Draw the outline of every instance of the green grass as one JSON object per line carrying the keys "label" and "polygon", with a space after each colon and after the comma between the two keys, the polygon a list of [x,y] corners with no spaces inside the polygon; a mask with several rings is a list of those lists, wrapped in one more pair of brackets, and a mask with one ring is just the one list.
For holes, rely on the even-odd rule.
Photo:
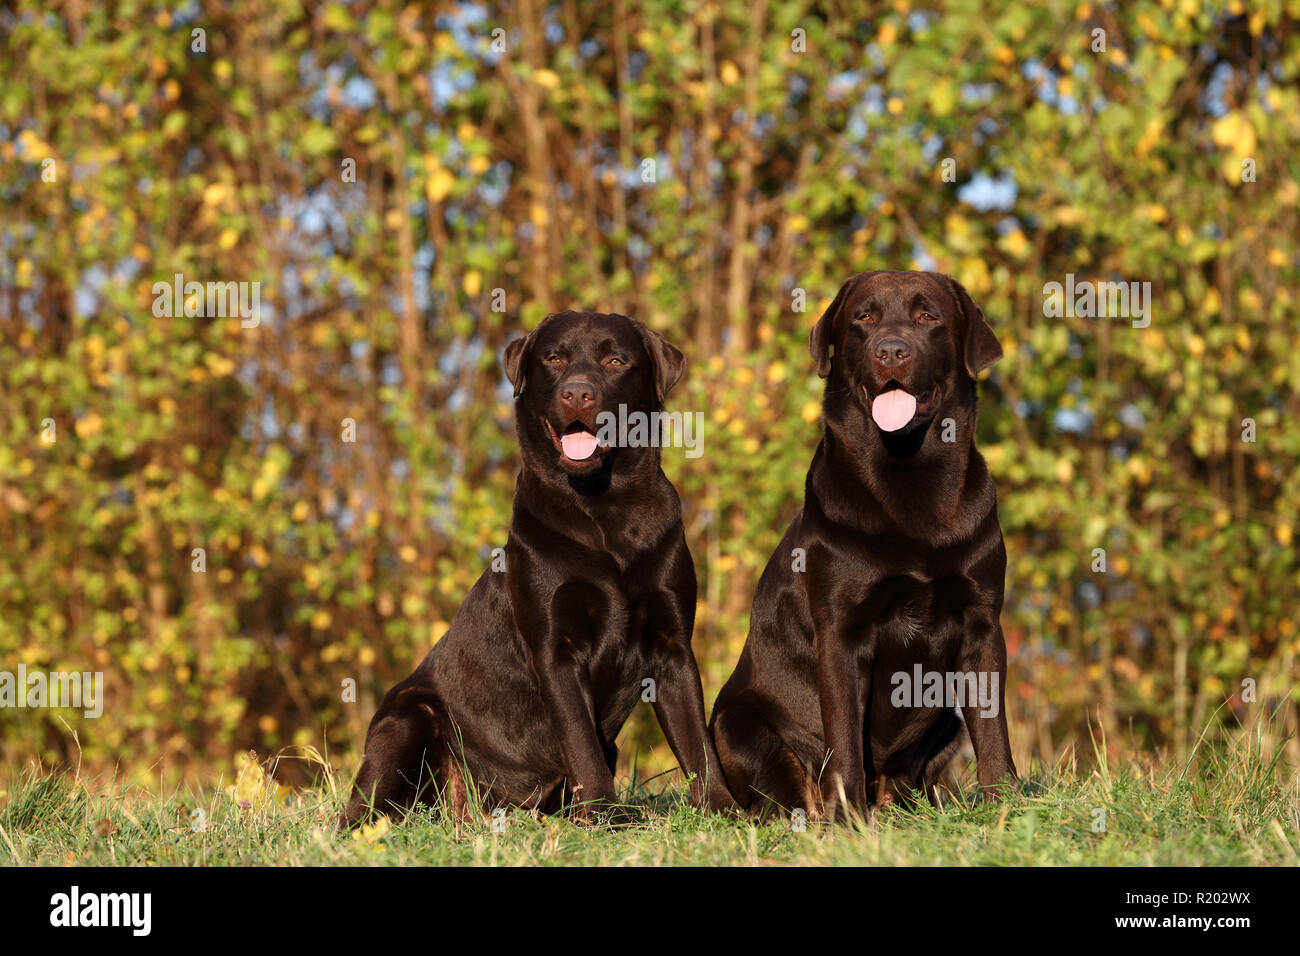
{"label": "green grass", "polygon": [[[0,865],[775,865],[1210,865],[1255,866],[1300,864],[1300,801],[1295,774],[1281,769],[1275,757],[1241,742],[1229,752],[1201,749],[1192,768],[1134,763],[1119,772],[1102,768],[1081,775],[1070,768],[1028,774],[1020,791],[999,802],[975,802],[959,794],[938,809],[924,802],[915,811],[889,807],[871,825],[829,826],[810,824],[805,832],[792,832],[788,820],[765,822],[699,814],[685,802],[684,789],[653,792],[637,787],[623,796],[641,822],[616,829],[512,812],[503,833],[493,832],[490,820],[460,827],[433,809],[353,835],[336,833],[331,826],[341,801],[339,778],[326,772],[318,788],[291,792],[268,784],[254,763],[233,786],[194,793],[155,794],[125,785],[92,785],[68,775],[30,773],[10,781],[0,799]],[[1105,832],[1093,832],[1095,809],[1105,810]]]}

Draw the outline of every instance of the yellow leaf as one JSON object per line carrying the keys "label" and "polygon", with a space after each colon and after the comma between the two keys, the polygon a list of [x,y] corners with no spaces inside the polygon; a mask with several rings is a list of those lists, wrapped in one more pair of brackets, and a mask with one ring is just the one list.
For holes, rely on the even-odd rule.
{"label": "yellow leaf", "polygon": [[24,130],[18,135],[17,140],[22,147],[25,155],[31,158],[44,158],[52,156],[54,152],[53,147],[29,130]]}
{"label": "yellow leaf", "polygon": [[82,439],[94,436],[102,431],[103,421],[98,414],[91,412],[84,417],[76,421],[74,428],[77,435]]}
{"label": "yellow leaf", "polygon": [[219,182],[215,182],[210,184],[204,189],[203,200],[206,205],[215,206],[221,203],[229,196],[231,191],[224,183]]}
{"label": "yellow leaf", "polygon": [[430,174],[426,186],[426,197],[433,202],[440,202],[450,193],[454,180],[452,173],[447,169],[440,167]]}
{"label": "yellow leaf", "polygon": [[258,762],[247,754],[240,757],[240,768],[235,784],[226,788],[226,792],[237,802],[246,802],[253,807],[257,807],[264,800],[266,787],[265,773]]}
{"label": "yellow leaf", "polygon": [[986,262],[978,256],[973,256],[962,259],[959,274],[962,285],[973,293],[988,293],[992,287],[991,277]]}
{"label": "yellow leaf", "polygon": [[1257,140],[1253,127],[1245,115],[1239,111],[1233,111],[1216,121],[1212,128],[1212,138],[1215,144],[1223,148],[1232,148],[1237,157],[1250,157],[1254,155]]}
{"label": "yellow leaf", "polygon": [[1163,131],[1163,122],[1158,116],[1148,121],[1142,136],[1136,146],[1136,151],[1139,156],[1146,156],[1158,142]]}
{"label": "yellow leaf", "polygon": [[378,843],[388,832],[390,828],[389,818],[385,815],[380,817],[372,824],[364,824],[352,833],[352,839],[369,844]]}
{"label": "yellow leaf", "polygon": [[1009,255],[1016,259],[1023,259],[1027,257],[1031,247],[1022,230],[1016,229],[1003,237],[999,244]]}
{"label": "yellow leaf", "polygon": [[929,101],[931,109],[937,116],[945,116],[951,113],[955,104],[955,97],[952,83],[944,79],[933,84],[929,93]]}

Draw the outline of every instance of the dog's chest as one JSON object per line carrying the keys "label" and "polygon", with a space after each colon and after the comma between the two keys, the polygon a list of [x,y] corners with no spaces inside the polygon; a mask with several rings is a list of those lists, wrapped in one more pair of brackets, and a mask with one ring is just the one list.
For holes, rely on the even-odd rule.
{"label": "dog's chest", "polygon": [[864,636],[888,645],[909,646],[921,641],[928,643],[945,642],[960,631],[967,609],[974,600],[969,581],[959,576],[928,577],[918,574],[903,574],[885,578],[871,587],[861,606],[860,620],[864,626]]}
{"label": "dog's chest", "polygon": [[565,638],[575,651],[585,655],[591,669],[621,680],[628,673],[637,669],[655,635],[670,616],[671,608],[665,606],[667,596],[658,594],[640,595],[631,592],[614,576],[603,576],[596,580],[565,584],[552,600],[552,620],[563,622]]}

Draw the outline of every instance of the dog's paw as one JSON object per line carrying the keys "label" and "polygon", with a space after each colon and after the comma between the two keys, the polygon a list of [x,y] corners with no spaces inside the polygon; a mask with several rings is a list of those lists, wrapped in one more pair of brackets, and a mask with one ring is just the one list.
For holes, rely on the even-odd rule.
{"label": "dog's paw", "polygon": [[739,814],[741,809],[730,793],[724,789],[713,789],[701,799],[693,800],[693,805],[702,812],[711,813],[729,814],[734,815]]}
{"label": "dog's paw", "polygon": [[640,822],[640,816],[634,807],[618,803],[613,798],[589,801],[573,805],[569,815],[571,820],[575,825],[587,827],[604,827],[617,828],[635,825]]}

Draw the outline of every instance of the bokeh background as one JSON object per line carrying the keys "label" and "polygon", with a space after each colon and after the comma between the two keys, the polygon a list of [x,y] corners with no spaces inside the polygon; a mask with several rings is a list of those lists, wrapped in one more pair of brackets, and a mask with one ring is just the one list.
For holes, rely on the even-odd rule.
{"label": "bokeh background", "polygon": [[[313,745],[350,770],[377,698],[436,641],[505,534],[518,461],[500,351],[549,312],[574,306],[639,316],[686,351],[690,366],[669,407],[706,413],[704,457],[664,456],[681,495],[701,589],[695,644],[709,704],[741,650],[755,578],[797,508],[820,421],[806,333],[847,275],[869,268],[931,268],[955,275],[983,306],[1007,353],[983,383],[980,443],[997,481],[1008,550],[1009,711],[1018,764],[1143,753],[1164,761],[1262,725],[1271,742],[1297,728],[1300,571],[1293,538],[1299,504],[1297,237],[1300,232],[1300,2],[991,3],[611,2],[16,2],[0,15],[0,667],[105,672],[106,712],[0,710],[0,758],[7,768],[78,766],[146,781],[209,780],[250,747],[265,755]],[[262,321],[153,316],[151,286],[178,273],[197,281],[261,282]],[[1153,320],[1044,317],[1044,284],[1077,280],[1151,282]],[[624,731],[624,760],[642,777],[673,764],[647,708]],[[1106,549],[1107,573],[1093,572],[1094,548]]]}

